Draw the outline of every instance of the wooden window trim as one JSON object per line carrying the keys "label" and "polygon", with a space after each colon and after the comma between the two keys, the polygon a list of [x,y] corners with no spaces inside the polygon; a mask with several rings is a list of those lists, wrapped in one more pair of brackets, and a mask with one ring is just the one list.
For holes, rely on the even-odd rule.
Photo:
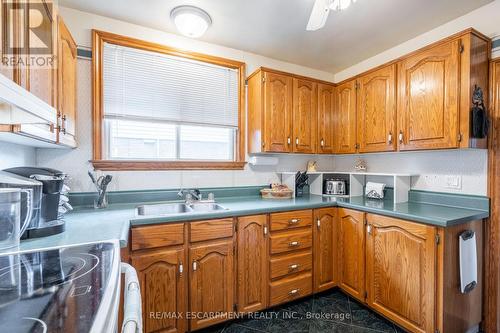
{"label": "wooden window trim", "polygon": [[[92,80],[93,102],[93,158],[91,162],[96,170],[205,170],[240,170],[244,168],[246,155],[245,146],[245,78],[246,68],[245,63],[219,57],[182,50],[133,38],[92,29]],[[102,61],[104,43],[107,43],[175,56],[191,59],[239,70],[238,123],[235,146],[236,152],[234,161],[221,162],[217,161],[169,161],[153,160],[149,161],[123,160],[103,160],[102,144],[103,140],[103,89],[102,76],[103,72]]]}

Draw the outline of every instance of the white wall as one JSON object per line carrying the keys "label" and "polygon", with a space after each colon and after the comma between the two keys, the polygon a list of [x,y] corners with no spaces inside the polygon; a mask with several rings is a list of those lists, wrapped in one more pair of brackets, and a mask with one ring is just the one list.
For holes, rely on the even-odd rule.
{"label": "white wall", "polygon": [[[387,172],[414,173],[422,175],[414,179],[412,188],[445,192],[455,192],[482,195],[486,195],[487,155],[486,151],[464,150],[415,153],[369,154],[362,157],[367,161],[370,172]],[[308,159],[319,159],[319,169],[324,170],[334,170],[342,171],[351,170],[358,156],[327,156],[277,155],[281,161],[277,167],[258,168],[249,166],[240,171],[173,171],[123,172],[112,172],[114,179],[110,186],[110,190],[122,190],[191,187],[260,185],[278,180],[277,171],[304,169]],[[61,8],[61,13],[79,46],[91,47],[91,29],[103,30],[204,53],[230,58],[246,62],[248,74],[261,65],[316,78],[333,81],[333,75],[323,72],[245,52],[198,41],[111,19],[66,8]],[[67,171],[72,178],[71,184],[73,191],[89,191],[93,189],[86,173],[92,167],[88,161],[91,157],[91,66],[89,60],[80,59],[78,63],[78,129],[79,147],[72,151],[48,150],[38,150],[37,161],[39,165],[57,168]],[[494,35],[500,33],[500,21],[494,17],[496,13],[500,13],[500,0],[468,14],[441,27],[367,60],[335,75],[335,81],[341,80],[383,63],[446,36],[471,26],[488,35]],[[460,189],[446,188],[446,178],[449,174],[461,176],[462,183]]]}
{"label": "white wall", "polygon": [[36,163],[35,158],[35,149],[33,148],[5,142],[0,142],[0,170],[8,168],[23,166],[35,166]]}
{"label": "white wall", "polygon": [[432,43],[458,32],[462,31],[471,27],[488,36],[492,37],[500,35],[500,0],[496,0],[465,15],[405,42],[361,62],[335,74],[334,82],[339,82],[361,73],[372,68],[383,64]]}

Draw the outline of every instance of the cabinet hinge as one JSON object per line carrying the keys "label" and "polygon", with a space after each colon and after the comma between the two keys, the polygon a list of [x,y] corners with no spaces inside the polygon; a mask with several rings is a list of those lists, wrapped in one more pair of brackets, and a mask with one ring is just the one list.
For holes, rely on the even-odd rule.
{"label": "cabinet hinge", "polygon": [[234,225],[234,232],[237,232],[238,230],[238,225],[236,222]]}
{"label": "cabinet hinge", "polygon": [[264,77],[262,77],[262,82],[265,83],[266,82],[266,78]]}
{"label": "cabinet hinge", "polygon": [[234,243],[233,248],[233,255],[236,255],[236,246]]}
{"label": "cabinet hinge", "polygon": [[365,301],[368,297],[368,294],[365,290],[364,295]]}
{"label": "cabinet hinge", "polygon": [[459,53],[463,53],[464,51],[464,46],[461,42],[459,48]]}
{"label": "cabinet hinge", "polygon": [[458,143],[459,142],[461,142],[463,137],[461,133],[460,132],[457,136]]}
{"label": "cabinet hinge", "polygon": [[441,330],[437,329],[436,328],[435,333],[440,333],[440,331]]}
{"label": "cabinet hinge", "polygon": [[436,234],[435,238],[436,244],[439,244],[440,242],[440,235],[438,234]]}
{"label": "cabinet hinge", "polygon": [[248,79],[245,80],[245,85],[248,86]]}
{"label": "cabinet hinge", "polygon": [[235,303],[233,306],[233,311],[236,312],[237,312],[238,304]]}

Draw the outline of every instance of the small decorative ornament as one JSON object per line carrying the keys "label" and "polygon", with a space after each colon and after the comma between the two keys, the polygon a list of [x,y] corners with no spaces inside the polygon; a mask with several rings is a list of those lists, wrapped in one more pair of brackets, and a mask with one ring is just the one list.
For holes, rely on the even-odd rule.
{"label": "small decorative ornament", "polygon": [[307,168],[307,172],[317,172],[317,161],[308,161]]}
{"label": "small decorative ornament", "polygon": [[366,161],[362,159],[358,159],[356,162],[354,167],[355,171],[360,172],[365,172],[367,169]]}

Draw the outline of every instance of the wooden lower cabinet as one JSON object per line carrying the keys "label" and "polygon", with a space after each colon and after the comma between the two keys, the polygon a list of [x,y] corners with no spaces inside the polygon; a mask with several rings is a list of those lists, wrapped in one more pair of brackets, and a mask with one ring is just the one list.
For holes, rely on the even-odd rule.
{"label": "wooden lower cabinet", "polygon": [[267,285],[269,277],[267,243],[268,234],[267,215],[252,216],[242,217],[238,219],[237,237],[237,293],[238,297],[237,310],[240,312],[252,312],[262,310],[268,306],[268,294]]}
{"label": "wooden lower cabinet", "polygon": [[186,329],[186,322],[185,317],[187,309],[187,275],[184,273],[181,265],[186,262],[184,248],[169,248],[131,255],[131,263],[137,271],[141,290],[143,317],[143,325],[145,333],[154,332],[184,332]]}
{"label": "wooden lower cabinet", "polygon": [[339,284],[341,288],[355,298],[361,301],[365,301],[365,232],[364,227],[365,217],[365,213],[349,209],[339,208],[338,210],[339,246],[338,250],[339,260],[339,271],[340,279]]}
{"label": "wooden lower cabinet", "polygon": [[435,332],[435,322],[434,318],[436,309],[435,304],[436,258],[436,228],[422,224],[410,222],[378,215],[367,214],[366,259],[366,268],[367,304],[375,310],[398,323],[413,332]]}
{"label": "wooden lower cabinet", "polygon": [[334,208],[315,209],[314,214],[315,225],[313,228],[313,245],[314,267],[314,275],[313,280],[314,288],[314,292],[318,292],[329,289],[337,285],[338,273],[337,259],[338,237],[337,222],[336,218],[338,209]]}
{"label": "wooden lower cabinet", "polygon": [[[138,272],[141,286],[145,332],[181,332],[198,330],[230,319],[236,304],[238,312],[252,312],[292,301],[337,286],[372,309],[409,331],[419,333],[438,332],[465,332],[481,323],[482,318],[483,270],[483,220],[443,228],[342,208],[323,208],[313,210],[238,217],[234,235],[233,219],[224,219],[132,228],[131,262]],[[475,232],[478,258],[478,285],[466,295],[460,292],[459,256],[458,249],[459,237],[466,229]],[[273,221],[278,228],[268,230]]]}
{"label": "wooden lower cabinet", "polygon": [[194,330],[202,328],[227,320],[228,316],[234,309],[234,275],[233,238],[211,243],[203,243],[195,245],[190,245],[189,250],[190,274],[190,295],[189,299],[190,317],[190,329]]}

